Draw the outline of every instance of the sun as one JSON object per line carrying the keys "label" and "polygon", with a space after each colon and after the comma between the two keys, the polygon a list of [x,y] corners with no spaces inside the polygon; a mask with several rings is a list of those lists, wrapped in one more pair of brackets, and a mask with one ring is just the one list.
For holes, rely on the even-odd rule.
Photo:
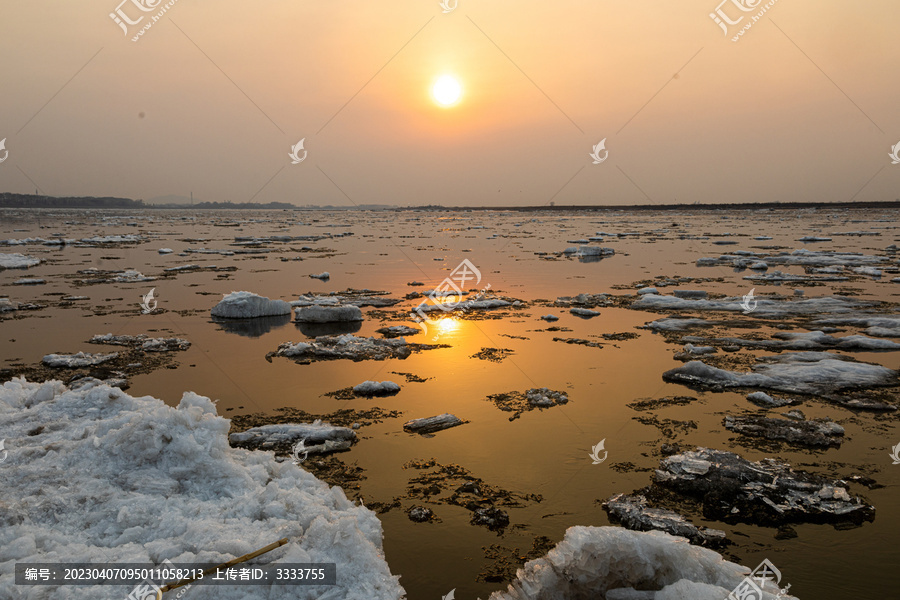
{"label": "sun", "polygon": [[455,105],[459,100],[462,94],[462,89],[460,84],[457,79],[449,75],[443,75],[435,82],[432,88],[432,95],[435,101],[440,105],[446,107]]}

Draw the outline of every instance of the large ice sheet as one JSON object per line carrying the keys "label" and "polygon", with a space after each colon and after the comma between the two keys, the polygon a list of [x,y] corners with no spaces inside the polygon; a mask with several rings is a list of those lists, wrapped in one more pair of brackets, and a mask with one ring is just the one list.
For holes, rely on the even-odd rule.
{"label": "large ice sheet", "polygon": [[177,563],[223,562],[286,537],[290,543],[256,561],[337,563],[339,585],[328,589],[292,586],[248,587],[194,586],[189,593],[192,600],[235,600],[253,597],[275,600],[323,598],[361,600],[401,598],[405,593],[383,559],[381,524],[373,512],[349,502],[338,487],[331,488],[291,462],[275,462],[272,453],[231,448],[228,443],[229,421],[216,415],[216,405],[209,399],[187,391],[176,409],[152,397],[133,397],[105,384],[74,392],[55,380],[41,384],[15,379],[0,386],[0,430],[6,439],[7,458],[0,466],[3,483],[3,510],[0,514],[0,599],[63,598],[70,600],[125,597],[130,589],[107,587],[34,588],[14,585],[14,562],[120,562],[161,563],[165,558]]}

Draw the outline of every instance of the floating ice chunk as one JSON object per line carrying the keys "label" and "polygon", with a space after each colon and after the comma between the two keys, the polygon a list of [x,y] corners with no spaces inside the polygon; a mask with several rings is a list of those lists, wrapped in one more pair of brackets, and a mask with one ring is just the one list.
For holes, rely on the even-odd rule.
{"label": "floating ice chunk", "polygon": [[79,353],[69,355],[63,354],[51,354],[43,356],[42,363],[47,366],[54,368],[76,368],[97,365],[117,358],[120,355],[116,352],[107,354],[78,352]]}
{"label": "floating ice chunk", "polygon": [[569,247],[564,250],[563,254],[567,255],[586,256],[598,257],[599,256],[611,256],[615,254],[615,250],[611,248],[581,245],[583,246]]}
{"label": "floating ice chunk", "polygon": [[243,432],[230,434],[229,439],[231,445],[250,449],[273,450],[285,451],[301,440],[304,440],[304,449],[312,454],[320,454],[349,449],[357,439],[356,433],[350,428],[328,425],[318,420],[310,424],[276,424],[266,425],[249,429]]}
{"label": "floating ice chunk", "polygon": [[762,261],[758,261],[751,264],[750,264],[748,268],[752,270],[766,270],[768,269],[768,265],[766,262]]}
{"label": "floating ice chunk", "polygon": [[0,253],[0,270],[5,269],[23,269],[35,266],[41,263],[41,259],[24,255],[20,253]]}
{"label": "floating ice chunk", "polygon": [[832,241],[832,238],[827,237],[809,236],[804,236],[796,241],[807,242],[828,242]]}
{"label": "floating ice chunk", "polygon": [[864,315],[855,317],[844,317],[823,319],[815,322],[815,326],[828,325],[848,325],[866,327],[865,333],[869,335],[880,337],[900,337],[900,316],[874,315]]}
{"label": "floating ice chunk", "polygon": [[[17,417],[3,423],[9,457],[3,467],[3,489],[6,517],[13,519],[0,528],[0,544],[6,561],[0,583],[0,598],[25,598],[11,574],[13,560],[105,562],[111,560],[160,565],[165,557],[177,563],[224,562],[286,537],[289,544],[262,558],[262,562],[332,562],[340,564],[342,576],[328,593],[342,600],[397,600],[405,595],[397,577],[392,576],[382,553],[382,526],[373,512],[348,500],[341,488],[329,486],[289,461],[276,462],[270,453],[231,448],[228,443],[229,421],[217,416],[214,402],[188,391],[176,409],[150,396],[134,397],[106,385],[92,385],[76,392],[55,381],[38,384],[15,379],[0,386],[0,407]],[[100,592],[97,587],[49,585],[41,589],[43,597],[73,600],[125,597],[132,587]],[[194,587],[187,597],[243,600],[250,590],[241,586],[208,588]],[[298,587],[266,585],[254,587],[252,594],[272,600],[295,600]],[[32,500],[53,489],[53,509]]]}
{"label": "floating ice chunk", "polygon": [[130,244],[143,242],[144,238],[140,235],[129,234],[125,235],[94,236],[89,238],[82,238],[79,242],[86,244]]}
{"label": "floating ice chunk", "polygon": [[116,335],[110,333],[106,334],[93,336],[89,341],[89,343],[137,347],[146,352],[153,352],[180,351],[187,350],[192,345],[189,341],[179,338],[149,338],[143,334],[135,336],[127,335]]}
{"label": "floating ice chunk", "polygon": [[[620,523],[631,530],[642,531],[663,531],[672,535],[687,538],[691,543],[703,546],[717,547],[727,543],[725,532],[719,530],[696,526],[691,523],[683,516],[673,511],[650,507],[645,497],[640,495],[634,496],[623,494],[616,494],[603,503],[603,508],[608,512],[615,522]],[[607,595],[607,600],[612,596]],[[623,598],[628,596],[619,596]]]}
{"label": "floating ice chunk", "polygon": [[239,291],[224,295],[223,299],[211,309],[211,316],[226,318],[250,318],[291,314],[291,307],[287,302],[280,300],[272,300],[247,291]]}
{"label": "floating ice chunk", "polygon": [[393,395],[399,392],[402,388],[397,384],[390,381],[374,382],[376,381],[366,381],[353,387],[353,392],[358,395],[365,396],[386,396]]}
{"label": "floating ice chunk", "polygon": [[169,248],[160,248],[158,251],[159,254],[169,254],[173,253],[173,250]]}
{"label": "floating ice chunk", "polygon": [[638,295],[654,294],[658,294],[659,293],[657,288],[655,287],[644,287],[637,290]]}
{"label": "floating ice chunk", "polygon": [[754,392],[746,396],[746,399],[760,406],[772,408],[789,405],[793,403],[791,400],[781,399],[777,399],[763,392]]}
{"label": "floating ice chunk", "polygon": [[642,327],[656,331],[684,331],[693,328],[704,327],[704,328],[719,324],[720,322],[697,318],[664,318],[646,324]]}
{"label": "floating ice chunk", "polygon": [[701,290],[690,290],[674,289],[673,292],[674,296],[678,298],[699,299],[706,299],[708,296],[708,292]]}
{"label": "floating ice chunk", "polygon": [[41,285],[46,284],[46,280],[39,278],[21,278],[13,282],[13,285]]}
{"label": "floating ice chunk", "polygon": [[570,309],[570,313],[577,316],[585,318],[592,318],[600,315],[602,313],[590,309],[582,308],[575,307]]}
{"label": "floating ice chunk", "polygon": [[543,320],[549,322],[554,322],[559,320],[559,317],[555,315],[551,314],[547,314],[540,317]]}
{"label": "floating ice chunk", "polygon": [[896,372],[883,366],[866,363],[851,362],[837,355],[821,352],[798,352],[764,358],[767,362],[755,365],[753,373],[740,373],[716,368],[699,361],[693,361],[663,374],[663,380],[690,385],[700,385],[715,388],[760,388],[792,393],[827,394],[842,390],[861,389],[900,385]]}
{"label": "floating ice chunk", "polygon": [[841,446],[845,432],[843,427],[836,423],[829,421],[790,420],[781,418],[770,418],[751,415],[735,417],[730,415],[725,417],[724,425],[727,429],[745,435],[773,440],[781,440],[804,446],[819,447]]}
{"label": "floating ice chunk", "polygon": [[691,355],[701,355],[712,354],[717,352],[717,348],[710,346],[695,346],[692,344],[686,344],[684,348],[684,352]]}
{"label": "floating ice chunk", "polygon": [[464,421],[449,413],[447,413],[437,416],[410,420],[403,425],[404,430],[413,433],[425,434],[432,433],[464,424]]}
{"label": "floating ice chunk", "polygon": [[[860,497],[852,498],[847,492],[847,484],[839,480],[833,480],[811,473],[793,469],[790,464],[770,459],[751,462],[734,453],[699,447],[692,451],[664,458],[654,476],[654,484],[702,501],[704,517],[717,520],[731,519],[771,526],[787,522],[828,522],[833,523],[852,522],[857,524],[874,519],[875,508]],[[697,459],[710,465],[707,472],[700,474],[685,469],[686,464]],[[785,421],[786,425],[797,424],[792,421]]]}
{"label": "floating ice chunk", "polygon": [[309,277],[312,278],[318,279],[322,281],[328,281],[330,278],[330,273],[328,272],[322,272],[324,273],[316,274],[310,274]]}
{"label": "floating ice chunk", "polygon": [[403,338],[390,339],[368,338],[357,337],[351,334],[337,336],[318,336],[313,343],[300,342],[296,344],[289,342],[281,344],[274,355],[294,358],[326,360],[330,359],[373,360],[382,360],[393,357],[400,358],[407,358],[413,351]]}
{"label": "floating ice chunk", "polygon": [[[635,532],[618,527],[579,527],[569,527],[563,540],[543,558],[530,561],[518,571],[517,578],[507,590],[493,593],[489,600],[533,600],[537,598],[605,598],[612,600],[722,600],[739,584],[750,569],[726,561],[715,551],[686,543],[685,539],[657,531]],[[773,597],[778,592],[770,582],[765,590]],[[786,595],[782,600],[797,600]]]}
{"label": "floating ice chunk", "polygon": [[881,270],[874,267],[860,266],[862,267],[855,267],[850,270],[855,273],[861,275],[866,275],[871,277],[878,278],[882,277],[883,273]]}
{"label": "floating ice chunk", "polygon": [[394,338],[419,334],[423,331],[419,328],[415,328],[406,326],[390,326],[388,327],[384,327],[376,330],[376,333],[380,333],[387,338]]}
{"label": "floating ice chunk", "polygon": [[295,309],[295,321],[302,323],[322,323],[345,322],[355,322],[363,320],[363,316],[359,307],[351,305],[329,306],[317,306],[299,307]]}

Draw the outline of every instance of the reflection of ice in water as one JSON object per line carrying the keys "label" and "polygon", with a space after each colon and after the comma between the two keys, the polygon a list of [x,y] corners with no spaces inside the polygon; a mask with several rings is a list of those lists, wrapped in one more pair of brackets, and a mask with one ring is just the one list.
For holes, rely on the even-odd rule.
{"label": "reflection of ice in water", "polygon": [[220,326],[220,330],[246,337],[254,338],[259,337],[273,330],[286,325],[291,321],[291,315],[278,315],[274,316],[261,317],[250,319],[235,319],[213,318],[212,321]]}
{"label": "reflection of ice in water", "polygon": [[360,331],[363,321],[338,321],[340,322],[314,323],[299,322],[295,323],[297,327],[302,333],[308,337],[313,338],[324,335],[341,335]]}

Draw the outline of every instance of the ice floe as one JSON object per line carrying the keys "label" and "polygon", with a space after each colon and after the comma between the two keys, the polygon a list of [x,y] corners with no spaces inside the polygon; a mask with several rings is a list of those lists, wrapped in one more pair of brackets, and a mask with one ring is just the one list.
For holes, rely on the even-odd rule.
{"label": "ice floe", "polygon": [[156,352],[179,351],[187,350],[191,346],[190,342],[181,338],[151,338],[144,334],[135,336],[127,335],[115,335],[109,332],[108,334],[96,335],[89,340],[89,343],[114,345],[135,347],[147,352]]}
{"label": "ice floe", "polygon": [[414,419],[406,422],[403,426],[404,430],[413,433],[424,434],[428,434],[454,427],[466,423],[454,415],[446,413],[437,416]]}
{"label": "ice floe", "polygon": [[22,253],[0,253],[0,269],[23,269],[35,266],[41,263],[41,259],[21,254]]}
{"label": "ice floe", "polygon": [[387,338],[394,338],[415,335],[422,332],[421,328],[416,328],[400,325],[402,326],[393,326],[383,327],[376,330],[376,333],[379,333],[383,335]]}
{"label": "ice floe", "polygon": [[[341,488],[331,487],[289,461],[276,462],[270,453],[231,448],[228,443],[229,421],[216,415],[216,406],[207,398],[185,392],[177,409],[149,396],[133,397],[103,384],[74,392],[56,381],[39,384],[17,379],[0,386],[0,427],[6,436],[8,456],[3,466],[4,525],[0,530],[0,597],[14,599],[35,596],[81,600],[126,596],[131,587],[57,586],[26,588],[15,585],[12,573],[15,562],[104,562],[111,561],[161,565],[165,558],[176,563],[224,562],[286,537],[289,544],[256,560],[260,563],[337,563],[342,574],[329,594],[345,600],[398,600],[406,594],[384,560],[381,523],[372,511],[349,502]],[[199,587],[190,590],[190,597],[235,600],[246,598],[248,587]],[[296,599],[297,587],[272,585],[252,588],[270,600]],[[52,502],[47,503],[47,490],[53,490]]]}
{"label": "ice floe", "polygon": [[655,484],[701,501],[705,518],[733,522],[745,522],[765,524],[769,526],[793,522],[841,523],[850,522],[857,524],[874,519],[875,508],[859,497],[851,497],[845,481],[828,479],[819,475],[794,469],[787,463],[768,458],[753,463],[734,453],[702,448],[663,458],[653,477]]}
{"label": "ice floe", "polygon": [[292,448],[299,442],[303,442],[302,449],[309,454],[324,454],[349,449],[357,439],[356,433],[351,428],[334,426],[317,420],[312,423],[300,424],[293,423],[264,425],[229,435],[229,441],[232,446],[258,450],[271,450],[284,452]]}
{"label": "ice floe", "polygon": [[52,368],[77,368],[97,365],[118,358],[119,354],[116,352],[106,354],[78,352],[74,354],[48,354],[43,357],[42,362],[44,365]]}
{"label": "ice floe", "polygon": [[781,440],[804,446],[819,447],[840,446],[845,432],[844,428],[838,424],[830,421],[817,421],[762,417],[758,416],[729,416],[725,417],[724,426],[729,430],[745,435],[773,440]]}
{"label": "ice floe", "polygon": [[317,360],[340,359],[363,360],[383,360],[389,358],[407,358],[413,350],[404,338],[389,339],[367,338],[346,334],[338,336],[319,336],[312,342],[287,342],[280,345],[273,355],[301,359]]}
{"label": "ice floe", "polygon": [[838,355],[822,352],[797,352],[762,358],[760,364],[754,365],[752,373],[733,372],[710,366],[700,361],[693,361],[664,373],[664,381],[721,389],[736,388],[759,388],[792,393],[827,395],[838,391],[900,385],[896,371],[879,365],[851,361]]}
{"label": "ice floe", "polygon": [[251,318],[291,314],[291,306],[283,300],[274,300],[246,291],[239,291],[224,295],[222,300],[210,310],[213,317],[227,318]]}
{"label": "ice floe", "polygon": [[719,547],[726,543],[726,535],[724,531],[694,525],[683,516],[673,511],[650,507],[645,497],[641,495],[634,496],[625,494],[616,494],[603,503],[603,508],[607,511],[614,522],[618,523],[631,530],[638,531],[663,531],[672,535],[685,538],[694,544],[710,547]]}
{"label": "ice floe", "polygon": [[[771,299],[764,297],[757,297],[757,306],[751,315],[772,317],[777,316],[848,313],[872,306],[873,302],[837,296],[831,297],[810,298],[799,300]],[[658,295],[645,295],[632,302],[631,308],[643,310],[713,312],[744,312],[743,297],[732,297],[716,300],[679,298],[674,296]]]}
{"label": "ice floe", "polygon": [[733,346],[779,350],[816,350],[835,349],[849,351],[893,351],[900,350],[900,344],[892,341],[860,335],[852,335],[841,337],[835,337],[818,330],[809,332],[777,332],[773,333],[774,340],[751,340],[739,338],[708,338],[697,336],[685,336],[681,338],[682,342],[713,344],[720,346]]}
{"label": "ice floe", "polygon": [[356,385],[352,389],[355,394],[363,396],[387,396],[396,394],[400,391],[401,387],[396,383],[389,381],[375,382],[377,381],[366,381]]}

